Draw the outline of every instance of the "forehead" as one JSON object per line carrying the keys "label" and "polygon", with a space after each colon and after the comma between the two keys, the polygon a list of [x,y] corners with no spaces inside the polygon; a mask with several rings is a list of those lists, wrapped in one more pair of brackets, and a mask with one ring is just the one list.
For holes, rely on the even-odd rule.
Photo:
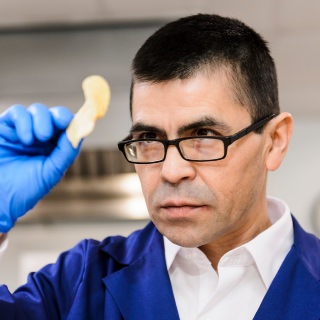
{"label": "forehead", "polygon": [[199,74],[193,77],[186,79],[177,79],[157,83],[143,82],[138,82],[133,85],[132,100],[132,115],[133,125],[138,122],[159,127],[164,130],[175,129],[180,125],[185,125],[206,117],[215,118],[218,122],[230,125],[233,123],[242,123],[247,125],[250,120],[250,116],[245,107],[241,106],[234,97],[232,87],[227,78],[221,73],[209,74]]}

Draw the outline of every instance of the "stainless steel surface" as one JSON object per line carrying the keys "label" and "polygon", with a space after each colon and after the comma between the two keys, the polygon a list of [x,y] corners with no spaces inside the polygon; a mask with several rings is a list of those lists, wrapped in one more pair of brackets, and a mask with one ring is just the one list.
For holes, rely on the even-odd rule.
{"label": "stainless steel surface", "polygon": [[25,216],[19,220],[19,224],[34,223],[63,223],[98,222],[132,220],[147,220],[148,217],[141,191],[140,184],[136,175],[133,171],[133,166],[127,163],[118,150],[83,150],[76,161],[70,168],[66,175],[58,185]]}

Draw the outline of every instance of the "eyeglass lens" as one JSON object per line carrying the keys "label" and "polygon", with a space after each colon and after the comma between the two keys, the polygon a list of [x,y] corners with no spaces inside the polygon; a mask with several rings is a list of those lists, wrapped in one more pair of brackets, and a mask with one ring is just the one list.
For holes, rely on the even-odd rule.
{"label": "eyeglass lens", "polygon": [[[179,151],[184,158],[188,160],[201,161],[220,159],[224,156],[225,149],[223,141],[218,139],[206,138],[190,138],[183,140],[179,141]],[[153,162],[160,161],[164,159],[166,150],[164,142],[158,141],[137,141],[126,144],[125,148],[127,157],[129,161],[147,163]]]}

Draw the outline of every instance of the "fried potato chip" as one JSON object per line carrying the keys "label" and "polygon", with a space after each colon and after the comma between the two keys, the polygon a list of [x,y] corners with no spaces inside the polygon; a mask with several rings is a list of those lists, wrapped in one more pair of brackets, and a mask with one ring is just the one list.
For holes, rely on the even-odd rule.
{"label": "fried potato chip", "polygon": [[109,105],[110,99],[110,88],[107,82],[103,77],[97,75],[93,75],[84,79],[82,83],[82,87],[85,99],[85,102],[75,115],[73,119],[68,127],[66,131],[68,138],[74,148],[77,148],[82,138],[88,136],[94,129],[96,121],[104,116],[107,111]]}

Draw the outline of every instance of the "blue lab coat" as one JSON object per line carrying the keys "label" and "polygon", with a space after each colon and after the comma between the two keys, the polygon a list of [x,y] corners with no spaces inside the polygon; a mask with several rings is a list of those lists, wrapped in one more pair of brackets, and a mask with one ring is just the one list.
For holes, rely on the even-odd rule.
{"label": "blue lab coat", "polygon": [[[90,240],[85,240],[69,251],[61,255],[56,263],[45,267],[36,273],[30,274],[27,284],[19,288],[11,295],[6,286],[0,286],[0,318],[5,320],[18,319],[31,319],[52,320],[57,319],[94,320],[105,319],[116,320],[120,319],[151,320],[175,320],[179,318],[165,262],[163,239],[153,224],[149,223],[143,230],[135,232],[127,238],[121,237],[110,237],[101,242]],[[320,320],[320,241],[315,237],[305,232],[293,217],[294,227],[294,244],[271,285],[254,319],[309,320]]]}

